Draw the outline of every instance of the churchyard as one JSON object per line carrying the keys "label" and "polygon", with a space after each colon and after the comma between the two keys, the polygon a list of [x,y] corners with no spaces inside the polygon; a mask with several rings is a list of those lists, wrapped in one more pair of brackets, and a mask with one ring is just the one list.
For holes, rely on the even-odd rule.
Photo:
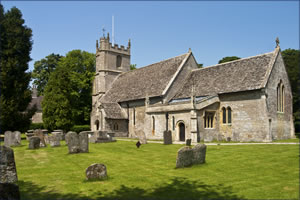
{"label": "churchyard", "polygon": [[[99,198],[108,199],[227,199],[295,199],[299,197],[299,145],[241,145],[237,146],[219,145],[208,145],[206,152],[206,163],[189,167],[175,169],[177,150],[184,146],[179,144],[165,145],[158,143],[142,144],[140,148],[135,147],[137,140],[125,141],[118,140],[112,143],[89,143],[89,153],[69,154],[65,141],[61,141],[61,146],[55,147],[49,146],[37,149],[28,149],[28,141],[23,139],[20,146],[12,147],[14,151],[21,199],[95,199]],[[98,181],[87,181],[85,175],[86,168],[95,163],[101,163],[106,164],[108,179]]]}

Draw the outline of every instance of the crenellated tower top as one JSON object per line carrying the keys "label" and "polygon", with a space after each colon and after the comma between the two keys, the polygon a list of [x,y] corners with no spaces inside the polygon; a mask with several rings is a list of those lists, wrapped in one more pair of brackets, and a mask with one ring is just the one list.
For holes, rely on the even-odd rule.
{"label": "crenellated tower top", "polygon": [[111,51],[117,53],[128,55],[130,55],[130,51],[131,43],[129,38],[128,45],[126,48],[122,45],[118,46],[117,44],[114,44],[114,47],[110,41],[109,33],[107,33],[107,37],[104,36],[100,38],[100,47],[97,39],[96,44],[96,52],[101,51]]}

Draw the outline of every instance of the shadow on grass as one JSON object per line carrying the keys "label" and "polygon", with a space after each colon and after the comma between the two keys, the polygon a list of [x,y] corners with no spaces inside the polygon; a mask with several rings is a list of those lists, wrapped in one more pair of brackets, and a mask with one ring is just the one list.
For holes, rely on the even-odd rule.
{"label": "shadow on grass", "polygon": [[151,191],[138,187],[128,187],[124,185],[121,185],[120,188],[110,193],[106,193],[96,192],[91,195],[94,197],[87,197],[83,195],[77,194],[60,194],[53,191],[44,191],[48,189],[44,186],[38,186],[30,182],[19,181],[19,184],[21,192],[21,199],[40,199],[38,200],[47,199],[71,199],[75,200],[84,199],[94,199],[117,200],[127,200],[138,199],[150,200],[181,199],[187,199],[191,200],[198,199],[244,199],[244,197],[234,194],[231,187],[228,187],[221,184],[217,185],[208,185],[200,181],[190,181],[184,178],[175,178],[169,183],[164,185],[158,186]]}

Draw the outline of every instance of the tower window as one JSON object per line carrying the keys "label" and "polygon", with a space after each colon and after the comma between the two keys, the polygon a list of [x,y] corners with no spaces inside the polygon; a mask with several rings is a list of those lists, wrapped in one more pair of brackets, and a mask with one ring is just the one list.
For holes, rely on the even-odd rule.
{"label": "tower window", "polygon": [[122,58],[119,54],[117,57],[116,64],[117,68],[120,68],[122,64]]}

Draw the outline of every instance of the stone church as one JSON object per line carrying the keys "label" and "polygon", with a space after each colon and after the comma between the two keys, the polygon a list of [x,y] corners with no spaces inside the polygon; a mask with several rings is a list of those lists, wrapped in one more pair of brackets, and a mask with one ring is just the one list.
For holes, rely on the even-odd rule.
{"label": "stone church", "polygon": [[97,40],[96,49],[96,73],[93,85],[93,94],[91,118],[91,131],[102,130],[123,137],[139,137],[144,136],[148,139],[162,139],[164,130],[171,130],[173,141],[184,141],[189,138],[193,142],[219,140],[244,141],[268,141],[291,138],[295,136],[292,112],[292,94],[289,80],[280,50],[279,40],[274,51],[267,53],[198,69],[196,61],[191,50],[184,54],[130,71],[130,39],[127,47],[110,44],[109,35],[100,38],[100,45]]}

